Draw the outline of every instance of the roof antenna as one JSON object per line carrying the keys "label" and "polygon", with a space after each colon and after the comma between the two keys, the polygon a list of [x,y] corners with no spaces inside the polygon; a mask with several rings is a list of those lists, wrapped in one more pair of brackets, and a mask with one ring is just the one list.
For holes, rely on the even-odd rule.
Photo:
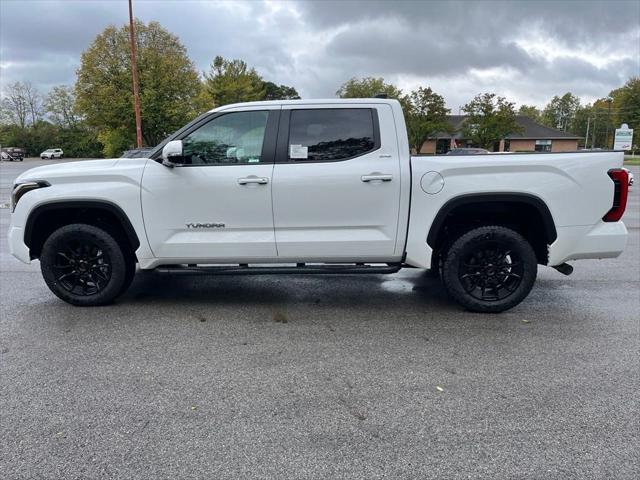
{"label": "roof antenna", "polygon": [[373,98],[383,99],[387,99],[388,97],[389,96],[385,93],[379,93],[375,95],[374,96]]}

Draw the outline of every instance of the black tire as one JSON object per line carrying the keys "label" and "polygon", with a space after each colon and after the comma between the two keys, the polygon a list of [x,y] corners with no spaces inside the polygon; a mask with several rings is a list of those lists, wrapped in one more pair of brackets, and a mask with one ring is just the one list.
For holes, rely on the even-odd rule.
{"label": "black tire", "polygon": [[467,309],[474,312],[493,313],[505,311],[519,304],[531,291],[537,275],[537,260],[534,250],[526,239],[518,233],[505,227],[497,226],[486,226],[471,230],[456,239],[446,253],[442,271],[442,277],[445,287],[452,298]]}
{"label": "black tire", "polygon": [[100,228],[85,224],[71,224],[57,229],[48,237],[43,246],[40,261],[42,274],[47,285],[54,294],[68,303],[79,306],[93,306],[109,304],[127,288],[131,281],[135,272],[135,264],[112,235]]}

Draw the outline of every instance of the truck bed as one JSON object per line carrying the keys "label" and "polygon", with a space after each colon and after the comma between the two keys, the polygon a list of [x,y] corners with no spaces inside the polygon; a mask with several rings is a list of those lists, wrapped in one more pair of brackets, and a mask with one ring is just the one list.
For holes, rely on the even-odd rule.
{"label": "truck bed", "polygon": [[[611,209],[614,190],[614,184],[607,172],[623,165],[623,152],[574,152],[568,153],[519,153],[448,156],[416,155],[411,157],[412,182],[411,189],[411,212],[408,230],[406,262],[412,265],[426,267],[431,263],[432,247],[424,248],[426,238],[432,223],[440,209],[453,198],[467,195],[517,193],[539,198],[549,209],[557,230],[557,239],[549,248],[549,265],[557,265],[572,259],[617,256],[624,248],[626,241],[626,229],[622,222],[606,223],[601,218]],[[428,224],[425,232],[425,218]]]}

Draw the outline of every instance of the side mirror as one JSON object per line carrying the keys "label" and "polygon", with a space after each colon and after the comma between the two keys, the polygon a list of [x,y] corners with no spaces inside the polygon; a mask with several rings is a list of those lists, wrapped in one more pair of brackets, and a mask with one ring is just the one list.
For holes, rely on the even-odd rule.
{"label": "side mirror", "polygon": [[163,148],[162,153],[163,165],[171,168],[184,165],[183,149],[183,145],[182,140],[174,140],[167,143]]}

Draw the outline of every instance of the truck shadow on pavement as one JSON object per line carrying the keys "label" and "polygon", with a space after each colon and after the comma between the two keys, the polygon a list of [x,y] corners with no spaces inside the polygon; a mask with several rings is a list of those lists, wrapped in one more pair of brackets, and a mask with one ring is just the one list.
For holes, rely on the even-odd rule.
{"label": "truck shadow on pavement", "polygon": [[449,298],[439,280],[421,269],[392,275],[258,275],[250,276],[179,275],[151,272],[138,272],[129,290],[117,300],[116,304],[159,303],[181,303],[214,304],[218,306],[304,304],[329,305],[335,307],[360,306],[388,308],[396,306],[406,308],[408,304],[418,307],[434,307],[462,311]]}

